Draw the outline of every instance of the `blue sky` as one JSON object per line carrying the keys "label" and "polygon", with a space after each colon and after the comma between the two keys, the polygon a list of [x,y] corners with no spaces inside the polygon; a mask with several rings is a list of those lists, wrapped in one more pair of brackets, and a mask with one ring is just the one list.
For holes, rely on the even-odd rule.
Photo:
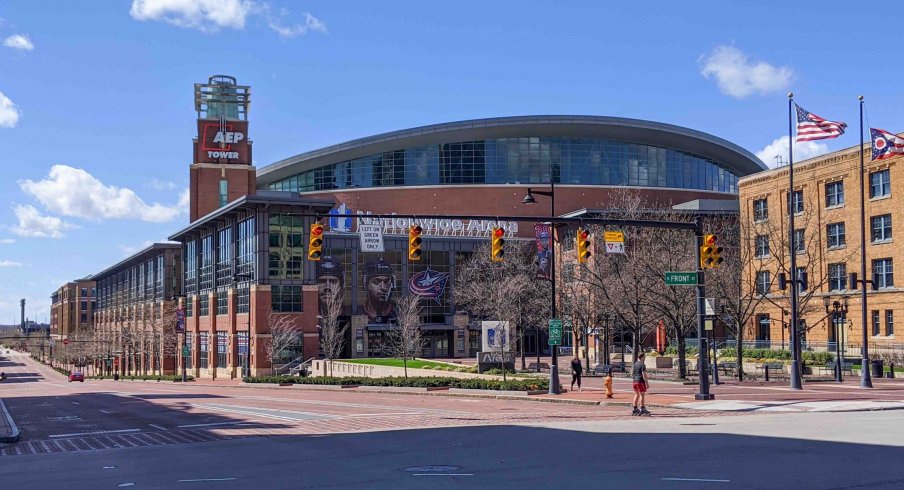
{"label": "blue sky", "polygon": [[857,144],[857,95],[864,94],[870,124],[896,133],[904,130],[897,50],[903,37],[895,26],[901,16],[884,9],[859,9],[854,2],[633,2],[615,7],[608,2],[412,2],[241,0],[142,0],[111,2],[83,2],[6,0],[0,4],[0,275],[0,324],[14,321],[19,297],[28,298],[27,316],[43,321],[49,309],[49,295],[60,283],[102,270],[149,242],[163,239],[188,221],[181,200],[187,187],[194,119],[192,84],[224,72],[253,87],[250,136],[255,141],[255,165],[262,166],[301,152],[376,133],[453,120],[525,114],[588,114],[642,118],[690,127],[730,140],[768,159],[785,148],[787,90],[793,90],[800,105],[824,118],[847,121],[850,130],[840,138],[795,149],[796,155],[811,156]]}

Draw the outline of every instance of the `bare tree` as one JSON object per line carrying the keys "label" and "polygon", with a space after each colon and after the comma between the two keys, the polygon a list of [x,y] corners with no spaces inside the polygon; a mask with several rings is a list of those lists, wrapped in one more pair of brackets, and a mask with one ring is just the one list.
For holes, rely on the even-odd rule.
{"label": "bare tree", "polygon": [[420,303],[421,298],[413,294],[409,294],[397,300],[396,311],[396,322],[391,327],[390,333],[386,347],[388,353],[393,357],[402,359],[405,379],[407,379],[407,361],[416,357],[423,349],[424,341],[420,327],[420,319],[423,309]]}
{"label": "bare tree", "polygon": [[270,340],[266,342],[264,347],[267,358],[270,362],[272,372],[275,361],[281,359],[283,352],[291,346],[298,344],[301,334],[298,329],[296,323],[297,318],[289,314],[275,312],[271,310],[268,316],[268,322],[270,329]]}
{"label": "bare tree", "polygon": [[547,281],[537,279],[536,247],[532,241],[511,241],[505,246],[505,259],[501,262],[491,262],[490,257],[490,247],[489,242],[477,248],[472,256],[457,267],[454,290],[457,307],[467,310],[473,319],[503,321],[515,327],[519,341],[522,365],[524,370],[524,335],[527,328],[532,327],[538,330],[546,327],[550,301],[550,292]]}
{"label": "bare tree", "polygon": [[324,357],[328,362],[331,378],[333,373],[333,360],[341,356],[344,349],[348,324],[340,319],[343,309],[343,299],[341,290],[335,290],[330,292],[327,299],[321,298],[320,303],[321,314],[319,319],[320,333],[320,344]]}
{"label": "bare tree", "polygon": [[154,346],[152,349],[155,357],[155,365],[160,370],[160,374],[163,374],[163,366],[168,358],[175,361],[181,354],[181,346],[179,342],[179,337],[176,324],[177,320],[178,304],[174,302],[165,301],[157,306],[161,309],[159,314],[154,316],[149,322],[151,331],[151,340]]}

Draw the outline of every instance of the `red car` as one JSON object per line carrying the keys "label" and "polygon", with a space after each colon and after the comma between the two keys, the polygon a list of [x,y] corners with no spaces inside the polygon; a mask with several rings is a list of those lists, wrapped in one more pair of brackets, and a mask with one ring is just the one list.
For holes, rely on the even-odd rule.
{"label": "red car", "polygon": [[69,374],[69,382],[77,381],[82,382],[84,382],[84,375],[82,372],[78,371],[74,371]]}

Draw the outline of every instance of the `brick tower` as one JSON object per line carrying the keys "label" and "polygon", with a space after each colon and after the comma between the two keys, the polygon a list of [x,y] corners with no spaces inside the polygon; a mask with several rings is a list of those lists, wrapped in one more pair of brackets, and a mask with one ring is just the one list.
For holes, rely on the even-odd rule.
{"label": "brick tower", "polygon": [[190,170],[190,218],[191,222],[244,195],[254,194],[256,186],[256,170],[252,164],[252,142],[248,137],[248,114],[250,103],[250,86],[238,86],[234,77],[225,75],[210,76],[208,84],[194,84],[194,98],[197,115],[197,135],[193,141],[193,160]]}

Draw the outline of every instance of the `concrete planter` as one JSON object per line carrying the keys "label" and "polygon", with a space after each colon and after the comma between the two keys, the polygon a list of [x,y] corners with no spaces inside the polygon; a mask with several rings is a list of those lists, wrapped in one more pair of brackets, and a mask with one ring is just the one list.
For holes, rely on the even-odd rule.
{"label": "concrete planter", "polygon": [[673,367],[673,357],[669,356],[659,356],[655,358],[655,369],[667,369]]}

